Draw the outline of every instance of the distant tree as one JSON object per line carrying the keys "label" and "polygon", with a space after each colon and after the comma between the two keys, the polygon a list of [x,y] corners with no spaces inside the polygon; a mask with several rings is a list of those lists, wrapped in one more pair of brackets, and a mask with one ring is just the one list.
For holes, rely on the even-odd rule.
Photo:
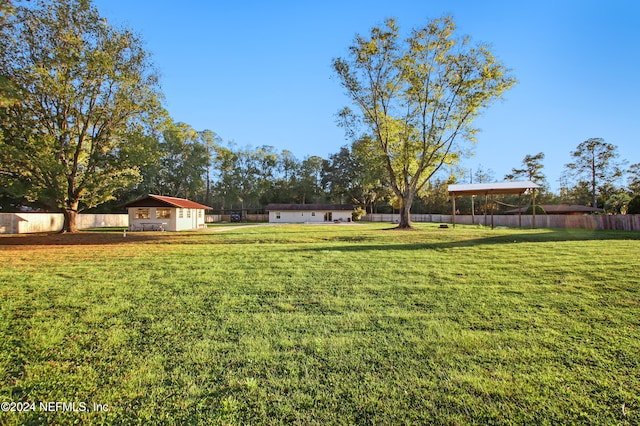
{"label": "distant tree", "polygon": [[351,151],[355,161],[359,166],[359,172],[356,180],[355,203],[363,206],[367,212],[373,213],[379,203],[390,198],[392,193],[387,176],[384,156],[380,155],[378,150],[374,149],[375,142],[371,138],[363,137],[353,142],[351,146]]}
{"label": "distant tree", "polygon": [[257,159],[254,150],[249,146],[235,152],[236,159],[235,168],[232,172],[234,176],[234,181],[237,186],[238,201],[242,210],[244,210],[257,202],[259,196],[258,191],[258,176],[259,172]]}
{"label": "distant tree", "polygon": [[622,175],[621,163],[615,160],[618,158],[617,148],[614,144],[607,143],[601,138],[591,138],[578,145],[575,151],[571,152],[574,162],[566,164],[568,174],[582,181],[589,182],[592,206],[597,208],[597,192],[598,186],[603,186],[607,184],[611,184]]}
{"label": "distant tree", "polygon": [[640,163],[636,163],[631,165],[627,171],[629,175],[628,180],[628,188],[631,193],[636,194],[640,194]]}
{"label": "distant tree", "polygon": [[622,189],[618,189],[618,190],[608,195],[604,204],[604,208],[605,212],[613,214],[626,214],[628,209],[628,205],[632,198],[626,191]]}
{"label": "distant tree", "polygon": [[589,182],[582,180],[575,183],[572,187],[565,183],[561,186],[560,191],[560,197],[563,202],[567,202],[573,204],[586,206],[592,204],[592,198],[590,184]]}
{"label": "distant tree", "polygon": [[325,197],[322,188],[322,174],[324,159],[318,156],[309,156],[302,161],[300,168],[300,172],[298,184],[297,195],[298,201],[303,204],[307,203],[311,200],[315,202]]}
{"label": "distant tree", "polygon": [[[521,168],[513,168],[511,172],[505,176],[505,180],[514,181],[514,180],[523,179],[533,182],[541,186],[540,192],[545,192],[547,187],[546,177],[542,171],[543,167],[542,161],[545,156],[543,152],[541,152],[535,155],[526,155],[522,162]],[[535,202],[536,191],[531,191],[531,200],[533,204]]]}
{"label": "distant tree", "polygon": [[122,187],[114,193],[115,199],[91,210],[95,212],[110,212],[117,205],[125,201],[130,201],[150,193],[156,193],[155,183],[161,170],[160,160],[163,154],[161,149],[162,133],[160,126],[166,121],[166,116],[159,122],[148,123],[144,126],[137,126],[124,133],[123,139],[127,141],[119,146],[119,155],[122,166],[139,169],[142,180],[133,187]]}
{"label": "distant tree", "polygon": [[335,59],[333,65],[340,82],[357,108],[357,113],[346,107],[340,114],[349,134],[357,139],[364,133],[370,136],[377,153],[384,158],[388,180],[400,207],[400,228],[411,228],[410,209],[416,195],[442,166],[456,163],[464,151],[458,143],[463,139],[474,140],[473,119],[494,100],[498,98],[515,83],[505,67],[495,58],[487,46],[471,46],[468,38],[454,38],[455,26],[451,18],[445,17],[430,22],[422,28],[415,29],[405,42],[400,41],[398,27],[393,19],[387,19],[383,27],[374,27],[368,37],[357,36],[349,49],[349,57]]}
{"label": "distant tree", "polygon": [[388,187],[384,180],[385,173],[384,164],[371,148],[372,140],[363,138],[353,142],[351,146],[343,146],[338,153],[332,154],[323,162],[322,181],[322,186],[327,189],[331,198],[338,202],[350,202],[372,212],[374,204],[388,193]]}
{"label": "distant tree", "polygon": [[209,161],[207,147],[199,142],[199,133],[185,123],[169,123],[163,132],[163,137],[160,143],[161,157],[159,163],[159,169],[157,173],[153,192],[163,195],[176,197],[193,198],[205,188],[204,178]]}
{"label": "distant tree", "polygon": [[234,203],[238,198],[237,194],[239,186],[236,173],[238,157],[233,145],[227,146],[217,145],[215,149],[215,155],[213,159],[213,169],[216,176],[213,177],[214,182],[213,189],[219,202],[221,213],[224,214],[226,208]]}
{"label": "distant tree", "polygon": [[0,109],[0,176],[22,182],[19,186],[27,197],[62,211],[64,215],[63,231],[76,232],[76,214],[83,209],[98,205],[113,198],[116,191],[133,185],[141,180],[139,169],[122,161],[120,149],[127,141],[125,134],[138,120],[159,110],[157,78],[139,38],[129,31],[115,29],[107,24],[89,0],[59,0],[54,2],[34,1],[28,6],[17,6],[15,15],[3,23],[0,38],[0,74],[19,90],[21,101]]}
{"label": "distant tree", "polygon": [[264,205],[269,203],[269,201],[273,193],[278,171],[279,157],[273,146],[264,145],[257,148],[254,152],[255,160],[257,163],[257,186],[256,190],[260,204]]}
{"label": "distant tree", "polygon": [[299,173],[300,169],[300,163],[293,153],[287,150],[283,150],[279,157],[278,164],[278,170],[282,173],[284,182],[286,182],[288,188],[291,188],[293,183],[297,177]]}
{"label": "distant tree", "polygon": [[495,181],[495,174],[493,170],[489,168],[490,169],[484,169],[483,165],[478,165],[478,167],[475,171],[473,175],[473,183],[489,183]]}
{"label": "distant tree", "polygon": [[425,213],[440,214],[451,214],[451,208],[450,199],[448,191],[448,185],[455,182],[451,177],[447,179],[438,178],[430,180],[420,193],[420,199],[417,201],[418,207],[422,209]]}
{"label": "distant tree", "polygon": [[200,142],[205,149],[207,162],[206,169],[206,175],[205,180],[206,190],[204,200],[204,205],[210,206],[212,201],[211,196],[212,175],[213,159],[217,148],[222,142],[222,138],[212,131],[206,128],[205,130],[198,132]]}
{"label": "distant tree", "polygon": [[[473,174],[473,183],[488,183],[495,182],[495,172],[491,169],[486,169],[480,164],[477,168]],[[483,212],[487,211],[487,200],[485,195],[483,198],[482,210]],[[472,196],[471,198],[473,206],[473,214],[475,214],[476,206],[475,200],[475,196]],[[478,203],[478,209],[480,206]]]}
{"label": "distant tree", "polygon": [[329,155],[329,158],[323,162],[322,177],[322,185],[330,194],[331,198],[339,202],[353,202],[355,197],[356,185],[356,179],[362,170],[348,146],[342,146],[339,152]]}
{"label": "distant tree", "polygon": [[628,205],[627,214],[640,214],[640,195],[636,195],[629,203]]}
{"label": "distant tree", "polygon": [[543,186],[547,186],[546,177],[542,171],[543,167],[542,161],[545,156],[543,152],[541,152],[535,155],[526,155],[522,162],[521,168],[513,168],[511,173],[505,175],[505,180],[513,181],[519,179],[525,179]]}
{"label": "distant tree", "polygon": [[283,150],[278,156],[276,168],[276,179],[272,182],[270,193],[264,196],[267,205],[269,202],[278,203],[292,203],[297,197],[296,192],[300,177],[300,162],[290,150]]}

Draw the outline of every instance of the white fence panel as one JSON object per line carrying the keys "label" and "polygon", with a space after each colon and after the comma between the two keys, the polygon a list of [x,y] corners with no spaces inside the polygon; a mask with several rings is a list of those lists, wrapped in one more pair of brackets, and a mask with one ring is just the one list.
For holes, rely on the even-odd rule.
{"label": "white fence panel", "polygon": [[109,227],[128,227],[128,214],[79,214],[77,217],[77,225],[78,229],[98,228]]}
{"label": "white fence panel", "polygon": [[[0,213],[0,234],[18,234],[48,232],[58,232],[62,230],[64,218],[62,213]],[[77,225],[78,229],[109,227],[124,227],[128,226],[128,214],[79,214],[77,217]]]}

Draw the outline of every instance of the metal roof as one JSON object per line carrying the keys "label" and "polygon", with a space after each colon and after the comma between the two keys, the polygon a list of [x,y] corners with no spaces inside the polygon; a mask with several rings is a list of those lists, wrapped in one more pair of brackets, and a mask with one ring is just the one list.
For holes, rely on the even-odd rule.
{"label": "metal roof", "polygon": [[501,182],[489,183],[467,184],[453,184],[448,186],[449,195],[459,196],[470,195],[505,194],[520,194],[524,192],[528,189],[537,189],[541,186],[530,181],[523,181],[521,182]]}
{"label": "metal roof", "polygon": [[212,210],[212,208],[187,199],[164,196],[152,194],[148,194],[147,196],[119,205],[118,207],[169,207],[186,208]]}

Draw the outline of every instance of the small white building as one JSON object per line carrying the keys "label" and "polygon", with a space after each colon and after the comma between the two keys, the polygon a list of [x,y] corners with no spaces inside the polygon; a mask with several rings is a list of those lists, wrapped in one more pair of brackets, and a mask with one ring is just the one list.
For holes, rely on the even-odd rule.
{"label": "small white building", "polygon": [[146,196],[122,205],[128,209],[129,224],[128,229],[132,231],[162,230],[167,231],[175,231],[192,230],[206,227],[205,222],[205,210],[211,210],[211,207],[200,204],[187,199],[171,197],[150,194]]}
{"label": "small white building", "polygon": [[270,223],[318,223],[341,222],[352,222],[353,205],[347,204],[270,204],[265,208],[268,211]]}

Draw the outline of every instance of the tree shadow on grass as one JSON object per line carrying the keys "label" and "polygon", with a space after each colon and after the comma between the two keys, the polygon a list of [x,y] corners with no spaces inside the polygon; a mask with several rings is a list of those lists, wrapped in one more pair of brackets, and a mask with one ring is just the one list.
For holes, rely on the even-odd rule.
{"label": "tree shadow on grass", "polygon": [[[452,230],[418,229],[410,232],[411,242],[397,242],[399,236],[405,230],[397,230],[398,234],[394,236],[395,241],[383,241],[379,243],[374,231],[367,234],[355,233],[336,233],[317,237],[313,235],[305,236],[304,230],[289,230],[274,228],[269,231],[256,234],[252,237],[244,234],[238,238],[237,234],[225,232],[225,237],[216,240],[215,244],[291,244],[291,250],[308,251],[339,250],[343,251],[447,249],[488,245],[501,245],[523,243],[540,243],[556,241],[595,241],[640,240],[640,232],[610,231],[594,231],[582,229],[547,229],[542,232],[522,232],[518,229],[504,230],[499,234],[465,239],[463,234],[445,235]],[[152,243],[159,244],[207,244],[214,243],[208,238],[221,234],[196,232],[192,233],[142,232],[127,232],[126,237],[122,231],[92,231],[69,234],[54,233],[7,235],[0,235],[0,247],[35,246],[115,245]],[[380,230],[386,234],[395,228]],[[294,234],[301,235],[297,239]],[[424,237],[423,241],[415,241]]]}
{"label": "tree shadow on grass", "polygon": [[162,233],[127,233],[125,237],[123,232],[79,232],[77,233],[44,233],[32,234],[4,235],[0,236],[0,247],[5,246],[64,246],[87,245],[102,245],[131,244],[149,242],[156,242],[166,238],[166,234]]}
{"label": "tree shadow on grass", "polygon": [[324,251],[328,250],[351,251],[392,250],[442,250],[458,248],[485,246],[509,245],[527,243],[542,243],[576,241],[609,241],[640,240],[640,233],[636,232],[610,231],[596,231],[569,229],[552,229],[539,233],[523,233],[516,230],[512,233],[476,238],[442,241],[442,237],[435,241],[428,241],[430,235],[425,232],[425,242],[393,243],[365,244],[348,244],[337,246],[328,246],[292,248],[297,251]]}

